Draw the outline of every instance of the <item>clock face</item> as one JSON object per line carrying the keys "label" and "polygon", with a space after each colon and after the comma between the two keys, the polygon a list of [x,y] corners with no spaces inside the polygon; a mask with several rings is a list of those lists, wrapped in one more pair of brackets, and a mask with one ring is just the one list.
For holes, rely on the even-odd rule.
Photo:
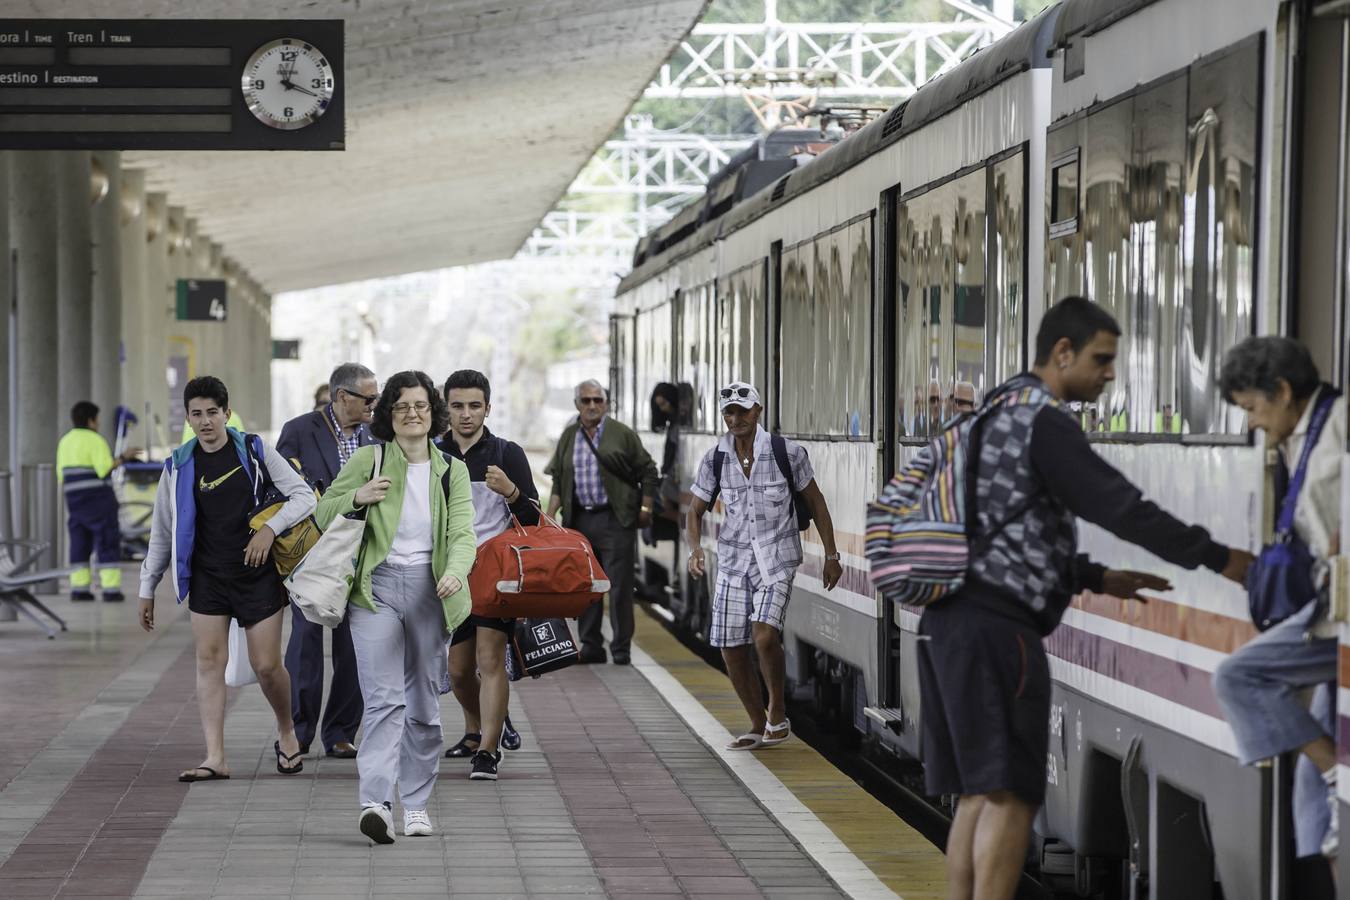
{"label": "clock face", "polygon": [[260,46],[245,64],[241,79],[244,99],[253,115],[266,125],[280,130],[295,130],[313,123],[327,110],[334,92],[335,75],[325,56],[317,48],[299,39],[280,39]]}

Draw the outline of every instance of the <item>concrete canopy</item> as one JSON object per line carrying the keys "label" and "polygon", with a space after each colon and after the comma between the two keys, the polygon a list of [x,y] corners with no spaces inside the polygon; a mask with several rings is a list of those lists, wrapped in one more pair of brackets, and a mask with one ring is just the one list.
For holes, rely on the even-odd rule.
{"label": "concrete canopy", "polygon": [[7,18],[341,18],[346,20],[347,150],[340,152],[126,152],[123,165],[145,169],[148,188],[165,191],[199,221],[200,229],[272,292],[317,286],[508,257],[514,253],[612,130],[706,5],[706,0],[312,0],[283,7],[263,0],[20,0],[4,5]]}

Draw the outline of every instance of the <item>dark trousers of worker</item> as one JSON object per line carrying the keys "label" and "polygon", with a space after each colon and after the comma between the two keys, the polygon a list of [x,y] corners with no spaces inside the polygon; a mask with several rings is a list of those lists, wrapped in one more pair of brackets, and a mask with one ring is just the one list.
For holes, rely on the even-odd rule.
{"label": "dark trousers of worker", "polygon": [[118,502],[112,487],[105,485],[100,486],[66,493],[69,558],[71,565],[79,567],[84,577],[72,579],[72,587],[82,589],[90,588],[88,567],[93,554],[97,556],[104,591],[120,589],[120,576],[121,540]]}
{"label": "dark trousers of worker", "polygon": [[[608,599],[612,637],[610,648],[612,654],[629,655],[634,628],[634,594],[637,551],[636,530],[621,527],[612,510],[607,509],[591,512],[575,506],[574,522],[570,524],[588,538],[611,584]],[[595,603],[578,620],[579,637],[583,650],[596,651],[603,649],[602,623],[603,617],[603,603]]]}
{"label": "dark trousers of worker", "polygon": [[301,747],[309,747],[317,731],[321,733],[324,750],[332,750],[337,743],[353,743],[362,718],[363,703],[349,621],[346,617],[332,632],[333,677],[320,732],[320,715],[323,697],[325,667],[324,652],[324,627],[307,620],[296,606],[292,604],[292,629],[285,658],[285,666],[291,678],[293,719],[296,736]]}

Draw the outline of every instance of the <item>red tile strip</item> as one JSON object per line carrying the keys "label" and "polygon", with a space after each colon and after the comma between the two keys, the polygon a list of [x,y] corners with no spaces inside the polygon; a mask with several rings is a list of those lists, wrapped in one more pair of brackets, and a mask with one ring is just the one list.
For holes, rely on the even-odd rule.
{"label": "red tile strip", "polygon": [[10,900],[89,895],[132,897],[164,832],[178,812],[190,786],[176,782],[177,773],[199,761],[203,751],[199,717],[195,702],[195,654],[189,645],[126,720],[72,780],[67,789],[0,868],[0,896]]}

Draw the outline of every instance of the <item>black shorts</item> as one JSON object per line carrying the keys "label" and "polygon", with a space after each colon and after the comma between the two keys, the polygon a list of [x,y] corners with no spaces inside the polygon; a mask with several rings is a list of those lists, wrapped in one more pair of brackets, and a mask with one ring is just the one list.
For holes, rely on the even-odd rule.
{"label": "black shorts", "polygon": [[269,559],[264,565],[241,573],[221,574],[194,568],[191,580],[188,603],[191,612],[207,615],[234,617],[245,629],[265,620],[288,605],[288,599],[274,565]]}
{"label": "black shorts", "polygon": [[515,623],[515,619],[494,618],[470,614],[468,618],[456,628],[451,637],[450,645],[453,646],[474,637],[479,627],[487,628],[500,631],[506,634],[509,640],[513,633]]}
{"label": "black shorts", "polygon": [[1049,742],[1050,680],[1048,663],[1038,630],[1013,615],[1005,616],[986,608],[991,604],[1016,602],[976,588],[981,596],[971,597],[969,587],[924,611],[920,624],[919,660],[922,730],[921,746],[928,794],[981,795],[1006,790],[1038,808],[1044,800]]}

